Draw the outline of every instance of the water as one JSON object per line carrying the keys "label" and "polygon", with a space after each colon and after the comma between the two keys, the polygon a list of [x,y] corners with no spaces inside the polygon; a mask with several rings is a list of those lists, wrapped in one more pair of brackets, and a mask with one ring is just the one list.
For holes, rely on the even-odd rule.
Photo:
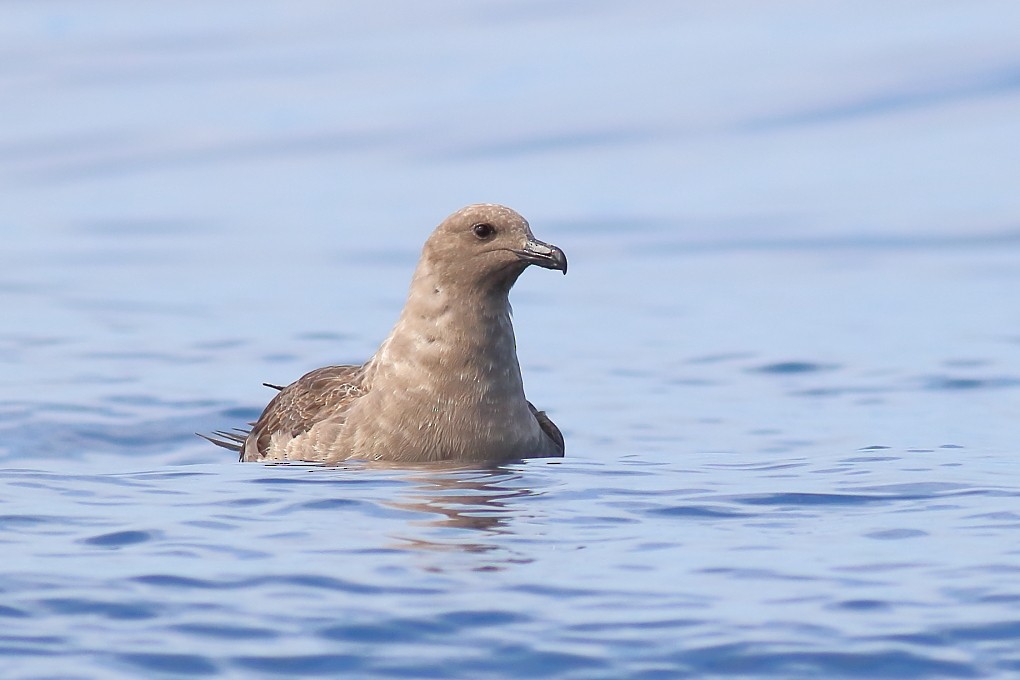
{"label": "water", "polygon": [[[1020,200],[1015,180],[1020,141],[1019,13],[1011,3],[702,3],[268,3],[176,3],[173,10],[124,2],[0,4],[0,232],[0,675],[6,678],[267,677],[473,677],[621,678],[726,677],[963,678],[1020,675],[1020,466],[1016,455],[1020,390]],[[312,367],[367,358],[395,320],[422,239],[447,212],[471,201],[503,201],[530,217],[536,236],[562,246],[572,260],[569,277],[529,270],[512,295],[528,395],[565,430],[568,456],[485,470],[388,470],[242,465],[192,434],[250,421],[272,395],[260,382],[286,383]]]}

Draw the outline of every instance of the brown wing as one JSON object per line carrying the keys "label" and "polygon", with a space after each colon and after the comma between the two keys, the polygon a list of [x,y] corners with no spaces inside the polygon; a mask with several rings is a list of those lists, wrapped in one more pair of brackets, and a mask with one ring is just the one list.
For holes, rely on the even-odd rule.
{"label": "brown wing", "polygon": [[544,411],[540,411],[529,401],[528,406],[535,417],[544,433],[554,442],[559,450],[559,455],[563,457],[565,450],[565,442],[562,433]]}
{"label": "brown wing", "polygon": [[[345,410],[347,406],[363,393],[362,366],[329,366],[313,370],[279,392],[267,406],[247,437],[248,442],[254,442],[258,458],[266,457],[272,435],[277,432],[286,432],[292,436],[305,432],[326,417],[333,416]],[[256,451],[245,451],[246,446],[241,448],[241,460],[254,460]]]}

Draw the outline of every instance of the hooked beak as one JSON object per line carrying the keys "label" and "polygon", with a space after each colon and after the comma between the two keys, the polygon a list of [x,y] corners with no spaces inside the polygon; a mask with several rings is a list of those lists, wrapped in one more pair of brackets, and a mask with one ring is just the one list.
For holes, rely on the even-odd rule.
{"label": "hooked beak", "polygon": [[513,251],[520,260],[545,268],[559,270],[566,274],[567,270],[567,259],[561,248],[533,239],[528,240],[523,249]]}

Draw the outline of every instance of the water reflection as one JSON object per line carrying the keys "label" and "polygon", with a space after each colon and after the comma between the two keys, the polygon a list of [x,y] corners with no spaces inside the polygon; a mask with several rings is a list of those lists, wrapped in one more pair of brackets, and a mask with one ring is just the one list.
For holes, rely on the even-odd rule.
{"label": "water reflection", "polygon": [[[393,535],[401,547],[430,552],[494,553],[499,558],[474,567],[484,569],[499,569],[504,564],[530,561],[511,551],[497,538],[513,534],[513,520],[521,517],[522,506],[511,502],[515,499],[537,495],[533,490],[519,486],[523,475],[510,469],[500,467],[486,470],[451,470],[414,472],[406,478],[408,485],[397,500],[384,502],[387,507],[431,515],[429,519],[412,520],[409,525],[426,529],[405,535]],[[425,567],[431,570],[444,570],[444,566]]]}
{"label": "water reflection", "polygon": [[464,528],[493,533],[501,533],[507,530],[507,522],[512,515],[507,503],[511,499],[534,495],[532,490],[513,485],[523,478],[520,473],[504,468],[495,468],[487,470],[466,470],[416,473],[406,478],[411,485],[402,499],[388,504],[395,508],[440,515],[420,523],[425,526]]}

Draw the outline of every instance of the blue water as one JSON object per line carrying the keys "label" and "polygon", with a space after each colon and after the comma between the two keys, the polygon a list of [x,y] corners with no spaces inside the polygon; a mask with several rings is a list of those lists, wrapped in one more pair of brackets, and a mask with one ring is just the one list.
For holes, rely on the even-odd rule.
{"label": "blue water", "polygon": [[[269,677],[546,678],[963,678],[1020,676],[1020,190],[1020,51],[1015,3],[783,3],[281,2],[144,4],[60,1],[0,4],[0,677],[8,678]],[[422,239],[448,212],[474,201],[504,201],[530,218],[535,234],[568,252],[569,276],[529,270],[511,296],[528,396],[564,429],[568,457],[483,470],[394,470],[243,465],[193,435],[250,421],[272,395],[260,382],[287,383],[314,366],[365,360],[396,319]]]}

